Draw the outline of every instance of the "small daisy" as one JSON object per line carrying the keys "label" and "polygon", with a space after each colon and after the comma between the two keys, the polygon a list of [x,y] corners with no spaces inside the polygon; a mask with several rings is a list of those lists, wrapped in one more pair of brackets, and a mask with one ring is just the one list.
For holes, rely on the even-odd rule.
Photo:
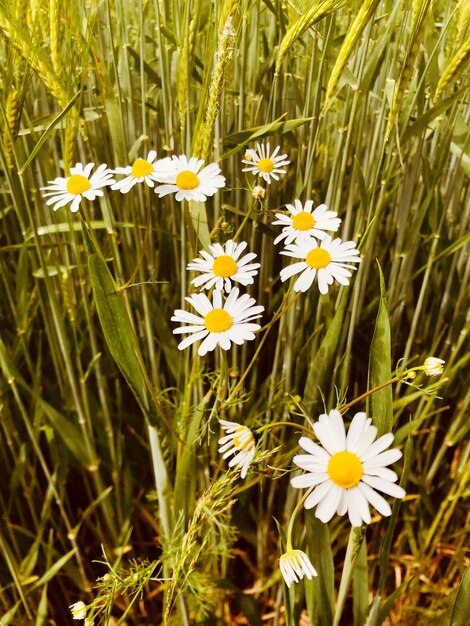
{"label": "small daisy", "polygon": [[347,512],[352,526],[360,526],[363,522],[367,524],[371,522],[369,503],[383,516],[391,516],[390,505],[376,490],[397,498],[403,498],[405,491],[395,483],[399,477],[387,466],[401,458],[402,454],[397,448],[385,451],[395,439],[392,433],[385,434],[375,441],[378,429],[371,425],[371,420],[363,412],[355,414],[346,436],[342,414],[337,410],[333,410],[328,414],[320,415],[319,421],[313,424],[313,429],[320,442],[321,446],[306,437],[300,437],[299,445],[309,454],[296,455],[292,462],[308,473],[293,478],[290,483],[296,488],[315,488],[307,497],[304,505],[307,510],[316,507],[315,515],[324,523],[328,522],[334,514],[343,515]]}
{"label": "small daisy", "polygon": [[221,446],[218,451],[223,454],[223,460],[235,454],[229,463],[229,467],[240,467],[241,471],[240,478],[245,478],[248,468],[252,461],[255,455],[255,441],[251,430],[245,426],[238,423],[223,420],[219,420],[222,428],[228,434],[219,439],[218,443]]}
{"label": "small daisy", "polygon": [[287,204],[286,207],[291,215],[285,215],[281,213],[276,213],[277,220],[272,223],[275,225],[279,225],[283,226],[282,232],[274,241],[274,245],[285,239],[285,244],[289,244],[295,241],[304,240],[313,237],[321,240],[325,238],[325,231],[337,231],[341,223],[336,212],[328,211],[327,206],[323,203],[313,210],[313,200],[308,200],[303,207],[301,200],[296,200],[294,205]]}
{"label": "small daisy", "polygon": [[204,161],[191,156],[189,160],[185,155],[171,157],[172,161],[169,165],[167,173],[164,177],[163,184],[156,187],[155,190],[159,197],[174,193],[177,201],[187,200],[204,201],[209,197],[214,195],[218,189],[225,187],[225,177],[220,174],[221,170],[217,164],[213,163],[201,169]]}
{"label": "small daisy", "polygon": [[241,242],[237,245],[234,241],[230,240],[223,245],[216,243],[208,246],[212,254],[202,250],[200,252],[203,259],[197,258],[187,265],[187,269],[202,272],[202,275],[192,280],[192,284],[203,289],[209,289],[214,286],[216,290],[230,292],[232,287],[231,281],[237,282],[245,286],[254,282],[253,278],[257,273],[258,268],[260,267],[260,263],[249,263],[256,258],[256,253],[250,253],[240,258],[240,256],[247,246],[247,242]]}
{"label": "small daisy", "polygon": [[280,275],[281,281],[285,281],[296,274],[300,274],[293,286],[295,292],[308,290],[317,275],[320,294],[326,294],[334,280],[343,285],[349,285],[350,270],[357,269],[349,263],[360,263],[359,252],[355,247],[355,243],[351,241],[342,242],[340,238],[332,239],[329,235],[325,235],[322,241],[318,243],[315,239],[303,240],[286,246],[285,250],[281,254],[303,260],[281,270]]}
{"label": "small daisy", "polygon": [[137,183],[144,182],[153,189],[155,182],[164,182],[165,176],[169,176],[169,169],[172,161],[170,156],[156,161],[157,152],[153,150],[148,153],[147,159],[139,158],[134,162],[132,166],[119,167],[114,170],[114,173],[126,175],[127,177],[115,183],[111,188],[120,191],[124,194],[129,192]]}
{"label": "small daisy", "polygon": [[185,298],[196,310],[203,317],[181,310],[176,310],[171,320],[176,322],[192,324],[188,326],[184,326],[174,329],[173,334],[192,333],[177,346],[181,351],[196,341],[203,339],[198,351],[199,356],[203,356],[208,352],[214,350],[217,345],[226,350],[230,349],[232,342],[238,345],[255,338],[254,332],[260,329],[260,325],[255,323],[249,323],[253,320],[259,318],[264,310],[263,306],[254,306],[255,300],[246,293],[239,297],[239,288],[233,288],[224,303],[222,293],[216,289],[213,293],[213,302],[204,294],[195,294]]}
{"label": "small daisy", "polygon": [[75,620],[82,620],[86,618],[86,615],[87,611],[85,603],[83,601],[79,601],[69,606],[70,609],[72,614],[72,618]]}
{"label": "small daisy", "polygon": [[248,149],[242,162],[249,166],[242,169],[243,172],[250,172],[256,175],[260,175],[266,183],[271,184],[271,178],[277,181],[279,178],[278,174],[285,174],[286,170],[282,169],[283,166],[288,165],[290,161],[286,160],[287,154],[278,155],[280,148],[278,145],[270,155],[270,144],[262,145],[256,143],[256,149]]}
{"label": "small daisy", "polygon": [[43,195],[48,198],[46,205],[48,206],[53,205],[54,211],[70,203],[71,203],[70,210],[77,213],[82,197],[92,201],[98,196],[104,196],[103,192],[101,188],[115,183],[111,170],[107,169],[107,165],[103,164],[99,166],[94,174],[90,176],[95,163],[89,163],[84,166],[80,163],[78,163],[70,169],[70,175],[67,177],[59,177],[52,181],[48,181],[50,185],[40,189],[47,192]]}
{"label": "small daisy", "polygon": [[434,376],[438,376],[442,374],[444,369],[443,365],[446,364],[444,360],[434,357],[429,357],[425,359],[424,366],[424,371],[426,375],[431,377]]}
{"label": "small daisy", "polygon": [[279,558],[279,566],[283,577],[288,587],[290,587],[293,582],[297,583],[306,576],[310,580],[315,576],[317,576],[317,573],[306,553],[300,550],[290,549]]}

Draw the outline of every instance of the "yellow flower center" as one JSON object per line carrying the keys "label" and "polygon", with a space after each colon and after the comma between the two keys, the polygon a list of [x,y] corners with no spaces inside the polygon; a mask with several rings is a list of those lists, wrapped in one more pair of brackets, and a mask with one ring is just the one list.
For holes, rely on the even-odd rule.
{"label": "yellow flower center", "polygon": [[222,255],[215,258],[212,269],[215,275],[221,277],[228,277],[232,276],[237,273],[238,268],[236,263],[232,257],[228,255]]}
{"label": "yellow flower center", "polygon": [[257,164],[257,168],[262,172],[266,173],[270,173],[274,168],[274,164],[272,160],[268,158],[263,158],[259,160]]}
{"label": "yellow flower center", "polygon": [[293,227],[297,230],[305,231],[311,229],[315,224],[315,220],[312,214],[304,211],[297,213],[293,218],[292,223]]}
{"label": "yellow flower center", "polygon": [[342,488],[347,489],[351,488],[357,485],[363,476],[363,467],[359,457],[355,454],[348,451],[342,451],[332,455],[328,463],[327,472],[332,482]]}
{"label": "yellow flower center", "polygon": [[324,268],[329,265],[331,261],[331,257],[328,251],[322,248],[314,248],[307,254],[306,258],[306,262],[311,268],[318,269]]}
{"label": "yellow flower center", "polygon": [[133,163],[131,174],[134,178],[138,178],[147,176],[153,172],[153,166],[147,161],[143,159],[139,158]]}
{"label": "yellow flower center", "polygon": [[223,332],[231,328],[233,321],[231,315],[225,310],[220,308],[211,310],[204,318],[204,323],[206,328],[209,332],[216,333]]}
{"label": "yellow flower center", "polygon": [[[252,447],[254,442],[254,438],[252,434],[247,427],[242,426],[237,428],[234,435],[233,439],[233,443],[236,448],[240,450],[245,450]],[[242,442],[241,436],[248,434]],[[238,432],[239,436],[236,436]]]}
{"label": "yellow flower center", "polygon": [[84,176],[77,174],[72,174],[68,179],[66,185],[66,189],[68,193],[75,195],[79,195],[91,188],[91,185],[88,179]]}
{"label": "yellow flower center", "polygon": [[175,183],[180,189],[189,190],[196,188],[199,184],[199,180],[197,176],[194,172],[188,170],[184,170],[177,175]]}

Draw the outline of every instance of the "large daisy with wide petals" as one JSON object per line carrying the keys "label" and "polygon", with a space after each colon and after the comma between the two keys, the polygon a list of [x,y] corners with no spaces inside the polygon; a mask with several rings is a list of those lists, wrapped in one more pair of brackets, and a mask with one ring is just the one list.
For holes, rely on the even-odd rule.
{"label": "large daisy with wide petals", "polygon": [[245,286],[254,282],[254,276],[258,273],[259,263],[251,263],[256,257],[255,252],[240,256],[247,246],[247,242],[241,242],[237,245],[234,241],[230,240],[223,245],[217,243],[209,245],[210,254],[203,250],[199,251],[203,258],[197,258],[188,264],[187,269],[201,272],[201,275],[192,280],[192,284],[196,287],[206,289],[214,288],[229,293],[232,287],[232,281],[237,282]]}
{"label": "large daisy with wide petals", "polygon": [[172,158],[168,157],[158,160],[156,159],[157,153],[155,150],[151,150],[148,154],[146,159],[140,158],[136,159],[133,164],[125,167],[116,167],[113,173],[126,175],[126,177],[113,184],[112,189],[121,191],[124,194],[129,192],[137,183],[144,183],[153,189],[155,182],[163,182],[165,177],[169,175],[172,162]]}
{"label": "large daisy with wide petals", "polygon": [[325,231],[337,231],[341,223],[341,219],[337,217],[337,213],[329,210],[325,204],[321,204],[315,209],[313,209],[313,201],[309,200],[303,205],[301,201],[296,199],[293,205],[289,204],[285,205],[290,214],[276,213],[277,220],[272,223],[275,225],[279,225],[283,226],[281,234],[274,241],[274,245],[285,239],[285,244],[289,244],[295,241],[304,240],[313,237],[319,239],[324,239],[326,235]]}
{"label": "large daisy with wide petals", "polygon": [[221,170],[219,166],[215,162],[201,169],[205,161],[192,157],[189,159],[184,155],[180,156],[173,156],[169,165],[167,173],[164,177],[163,184],[156,187],[155,190],[159,197],[174,193],[177,201],[187,200],[204,201],[215,194],[217,190],[225,186],[225,177],[220,174]]}
{"label": "large daisy with wide petals", "polygon": [[291,162],[287,159],[287,154],[278,155],[280,148],[278,145],[271,154],[270,149],[270,144],[268,143],[265,145],[256,143],[256,149],[248,149],[242,162],[249,166],[242,169],[243,172],[250,172],[263,178],[267,184],[271,184],[271,179],[279,180],[279,174],[285,174],[286,170],[282,168]]}
{"label": "large daisy with wide petals", "polygon": [[222,428],[227,434],[220,438],[218,442],[220,446],[219,453],[223,454],[223,459],[233,456],[229,463],[229,467],[237,467],[241,468],[240,478],[245,478],[249,467],[255,455],[255,440],[251,430],[247,427],[241,424],[224,420],[219,420]]}
{"label": "large daisy with wide petals", "polygon": [[106,164],[101,164],[93,174],[91,173],[95,163],[89,163],[84,166],[82,163],[77,163],[74,167],[70,168],[70,175],[67,177],[59,177],[49,182],[49,185],[40,189],[46,192],[44,195],[48,199],[46,203],[47,206],[53,205],[54,211],[70,203],[70,209],[73,213],[78,211],[82,198],[92,201],[98,196],[104,196],[103,192],[101,188],[113,184],[115,181],[112,176],[112,172],[108,169]]}
{"label": "large daisy with wide petals", "polygon": [[390,505],[378,491],[396,498],[404,498],[405,492],[396,482],[399,476],[387,466],[401,458],[402,454],[398,449],[385,450],[392,444],[394,437],[392,433],[385,434],[376,440],[377,430],[363,412],[355,414],[346,435],[342,414],[337,410],[333,410],[328,414],[323,414],[312,427],[321,445],[306,437],[300,437],[299,444],[308,453],[295,456],[292,462],[308,473],[293,478],[290,483],[297,488],[314,488],[307,497],[304,505],[307,510],[316,507],[315,515],[323,522],[328,522],[334,514],[343,515],[347,512],[352,526],[359,526],[363,523],[371,523],[369,503],[383,516],[391,516]]}
{"label": "large daisy with wide petals", "polygon": [[212,303],[205,294],[194,294],[185,298],[196,310],[200,314],[199,316],[184,310],[177,310],[170,320],[190,325],[174,329],[173,334],[189,334],[177,347],[182,350],[199,340],[203,340],[198,350],[198,355],[203,356],[208,352],[214,350],[217,345],[226,350],[230,349],[232,342],[239,345],[255,338],[254,332],[260,329],[260,325],[251,321],[260,317],[265,307],[255,304],[255,299],[246,294],[239,296],[239,288],[233,288],[224,302],[222,292],[215,290],[212,296]]}
{"label": "large daisy with wide petals", "polygon": [[295,275],[300,274],[294,284],[294,291],[304,292],[309,289],[317,276],[319,290],[321,294],[326,294],[335,280],[343,285],[349,285],[349,279],[352,275],[350,270],[357,269],[351,264],[360,262],[359,252],[355,247],[355,243],[351,241],[344,242],[338,238],[333,240],[328,234],[320,243],[313,238],[298,241],[285,247],[281,254],[303,260],[281,270],[280,275],[281,281],[285,281]]}

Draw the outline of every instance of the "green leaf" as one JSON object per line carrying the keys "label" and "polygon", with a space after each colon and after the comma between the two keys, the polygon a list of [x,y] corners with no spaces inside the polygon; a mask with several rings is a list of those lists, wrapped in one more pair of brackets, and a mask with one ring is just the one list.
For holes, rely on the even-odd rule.
{"label": "green leaf", "polygon": [[88,234],[84,231],[84,235],[88,257],[88,265],[91,284],[95,303],[98,315],[108,347],[113,357],[126,379],[141,407],[147,408],[146,383],[141,371],[140,360],[137,354],[136,338],[123,301],[123,297],[118,288],[104,259],[96,250]]}
{"label": "green leaf", "polygon": [[341,295],[339,305],[327,332],[311,362],[308,372],[303,397],[304,403],[309,409],[318,396],[319,392],[324,387],[327,376],[331,378],[331,373],[337,353],[337,348],[343,328],[344,319],[348,302],[348,291],[345,289]]}
{"label": "green leaf", "polygon": [[[370,350],[369,361],[368,390],[372,389],[391,379],[391,339],[385,283],[380,265],[378,264],[380,280],[380,299],[376,322]],[[374,393],[367,398],[366,412],[372,419],[374,424],[378,429],[378,435],[391,432],[393,424],[393,403],[392,386],[388,386]]]}
{"label": "green leaf", "polygon": [[354,624],[360,625],[364,623],[369,607],[368,563],[367,560],[367,545],[365,540],[361,544],[356,560],[353,571],[353,602]]}
{"label": "green leaf", "polygon": [[470,613],[470,566],[468,566],[460,583],[455,601],[452,609],[449,626],[468,626]]}
{"label": "green leaf", "polygon": [[[315,606],[315,616],[319,619],[315,623],[319,626],[327,626],[331,625],[334,605],[334,566],[328,525],[316,518],[313,513],[309,511],[305,513],[305,519],[308,553],[315,568],[319,576],[313,578],[313,597],[306,597],[307,606]],[[311,588],[306,586],[306,596],[308,596]]]}
{"label": "green leaf", "polygon": [[72,98],[68,103],[64,109],[53,119],[44,132],[32,150],[28,158],[18,172],[21,175],[34,159],[38,153],[42,146],[54,129],[59,122],[67,113],[75,103],[80,95],[81,91],[78,91]]}
{"label": "green leaf", "polygon": [[224,140],[224,149],[231,148],[229,151],[224,153],[221,158],[226,158],[238,152],[246,145],[254,140],[273,134],[285,134],[312,120],[314,118],[299,118],[286,121],[282,121],[285,116],[285,114],[274,121],[266,125],[254,127],[226,136]]}

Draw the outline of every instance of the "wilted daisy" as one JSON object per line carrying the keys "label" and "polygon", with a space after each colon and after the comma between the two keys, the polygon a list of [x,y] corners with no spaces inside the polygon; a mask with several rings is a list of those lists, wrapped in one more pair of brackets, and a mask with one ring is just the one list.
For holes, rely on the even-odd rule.
{"label": "wilted daisy", "polygon": [[230,240],[223,245],[216,243],[209,246],[211,254],[203,250],[199,251],[203,259],[197,258],[187,265],[187,269],[202,272],[201,276],[197,277],[191,281],[197,287],[208,289],[214,287],[218,290],[230,293],[232,286],[231,281],[237,282],[243,285],[253,284],[255,276],[260,265],[259,263],[249,263],[256,258],[256,253],[249,253],[239,258],[247,246],[247,242],[241,242],[237,245],[234,241]]}
{"label": "wilted daisy", "polygon": [[48,206],[53,205],[54,211],[70,203],[71,203],[70,210],[77,213],[82,197],[92,201],[98,196],[104,196],[103,192],[101,188],[112,184],[116,181],[112,178],[112,172],[108,169],[106,164],[103,164],[98,167],[95,173],[90,175],[95,163],[89,163],[84,166],[80,162],[70,169],[70,175],[67,177],[59,177],[52,181],[49,181],[49,186],[40,189],[47,192],[43,195],[48,198],[46,205]]}
{"label": "wilted daisy", "polygon": [[134,161],[132,166],[121,167],[115,168],[114,173],[127,175],[125,178],[113,184],[112,189],[121,191],[123,194],[127,193],[138,183],[145,182],[149,187],[153,188],[156,182],[163,182],[169,174],[169,169],[172,162],[170,156],[156,161],[157,154],[155,150],[151,150],[148,154],[146,159],[140,158]]}
{"label": "wilted daisy", "polygon": [[86,612],[87,612],[85,603],[83,601],[79,601],[69,606],[70,609],[72,614],[72,618],[75,620],[81,620],[86,618]]}
{"label": "wilted daisy", "polygon": [[256,149],[248,149],[242,162],[249,165],[241,170],[244,172],[250,172],[255,175],[259,175],[270,185],[272,177],[275,181],[279,180],[279,174],[285,174],[286,170],[281,168],[291,162],[286,159],[287,154],[278,155],[280,148],[278,145],[271,154],[270,151],[270,144],[262,145],[256,143]]}
{"label": "wilted daisy", "polygon": [[307,497],[304,505],[307,510],[316,507],[315,515],[324,523],[328,522],[334,514],[343,515],[347,512],[352,526],[359,526],[363,523],[371,523],[369,503],[383,516],[391,516],[391,506],[376,490],[397,498],[402,498],[406,492],[396,482],[398,478],[397,474],[386,467],[401,458],[402,454],[398,449],[386,450],[395,439],[392,433],[385,434],[375,441],[378,429],[371,425],[371,420],[362,412],[355,414],[346,436],[342,414],[337,410],[333,410],[328,414],[324,414],[319,417],[319,421],[313,424],[313,429],[321,445],[315,443],[307,437],[300,437],[299,445],[309,454],[295,455],[293,462],[308,473],[293,478],[290,483],[296,488],[315,488]]}
{"label": "wilted daisy", "polygon": [[229,467],[240,467],[241,471],[240,478],[245,478],[249,466],[254,458],[255,452],[255,441],[251,430],[247,427],[238,423],[223,420],[219,420],[222,428],[227,434],[219,439],[219,453],[223,454],[223,460],[235,454],[229,463]]}
{"label": "wilted daisy", "polygon": [[187,200],[204,201],[209,197],[214,195],[218,189],[225,187],[225,177],[220,174],[221,170],[217,164],[213,163],[201,169],[204,161],[193,157],[189,159],[184,155],[171,157],[171,163],[169,164],[167,173],[164,177],[163,184],[156,187],[155,190],[159,197],[174,193],[177,201]]}
{"label": "wilted daisy", "polygon": [[275,225],[279,225],[283,226],[282,232],[274,241],[274,245],[285,239],[285,244],[289,244],[295,241],[304,240],[313,237],[320,239],[324,239],[326,235],[324,231],[337,231],[340,225],[341,221],[337,216],[337,212],[329,211],[326,205],[322,203],[313,211],[313,200],[308,200],[303,206],[300,200],[295,200],[293,205],[287,204],[286,207],[291,215],[287,215],[280,213],[276,213],[277,220],[272,223]]}
{"label": "wilted daisy", "polygon": [[424,366],[424,371],[426,375],[431,377],[434,376],[438,376],[442,374],[444,369],[443,365],[446,364],[444,360],[434,357],[429,357],[425,359]]}
{"label": "wilted daisy", "polygon": [[317,573],[306,553],[300,550],[290,549],[280,557],[279,566],[284,579],[289,588],[293,582],[297,583],[306,576],[310,580],[315,576],[317,576]]}
{"label": "wilted daisy", "polygon": [[191,333],[177,346],[181,351],[198,340],[203,340],[198,350],[198,355],[203,356],[208,352],[214,350],[217,345],[226,350],[230,349],[232,342],[239,345],[255,338],[254,331],[260,330],[260,325],[250,321],[260,317],[265,308],[260,305],[255,306],[255,300],[247,294],[239,296],[239,288],[233,288],[224,303],[221,291],[215,290],[212,296],[212,303],[205,294],[194,294],[184,299],[196,309],[200,316],[181,310],[176,310],[171,319],[172,321],[191,324],[174,329],[173,334]]}
{"label": "wilted daisy", "polygon": [[334,280],[343,285],[349,285],[350,270],[357,269],[349,263],[360,263],[359,252],[355,247],[355,243],[351,241],[344,242],[338,238],[333,240],[329,235],[325,235],[324,239],[320,242],[312,238],[307,240],[301,240],[287,246],[280,254],[302,259],[302,261],[282,269],[280,273],[281,281],[285,281],[296,274],[300,274],[294,285],[294,291],[304,292],[309,289],[316,277],[317,277],[320,294],[326,294]]}

